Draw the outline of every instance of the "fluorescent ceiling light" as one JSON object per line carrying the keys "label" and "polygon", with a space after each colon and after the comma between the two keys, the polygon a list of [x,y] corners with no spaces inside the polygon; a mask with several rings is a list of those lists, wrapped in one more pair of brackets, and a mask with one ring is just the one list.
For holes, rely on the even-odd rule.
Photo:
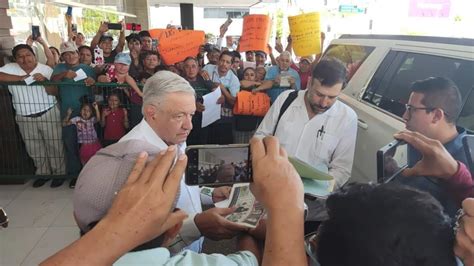
{"label": "fluorescent ceiling light", "polygon": [[129,13],[121,12],[107,9],[85,4],[73,2],[65,0],[56,0],[52,3],[68,6],[77,7],[89,9],[103,12],[116,14],[119,15],[123,16],[136,18],[137,16],[133,14]]}

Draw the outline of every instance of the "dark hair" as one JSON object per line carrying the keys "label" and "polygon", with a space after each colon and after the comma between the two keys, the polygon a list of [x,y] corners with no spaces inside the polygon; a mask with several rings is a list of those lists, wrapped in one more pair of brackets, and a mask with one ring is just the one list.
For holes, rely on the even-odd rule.
{"label": "dark hair", "polygon": [[453,251],[454,239],[450,218],[444,214],[441,205],[429,194],[412,188],[391,183],[378,185],[370,184],[351,184],[329,196],[326,202],[329,219],[321,224],[317,241],[316,255],[321,266],[336,265],[340,266],[353,265],[376,266],[382,265],[387,266],[438,266],[456,265],[455,256]]}
{"label": "dark hair", "polygon": [[194,57],[193,56],[189,56],[187,57],[181,62],[185,63],[190,60],[192,60],[196,62],[196,64],[200,65],[199,64],[198,60]]}
{"label": "dark hair", "polygon": [[245,74],[248,70],[252,70],[255,74],[257,73],[255,68],[251,67],[248,67],[244,69],[242,73]]}
{"label": "dark hair", "polygon": [[237,51],[233,51],[232,50],[233,58],[237,58],[241,59],[241,54]]}
{"label": "dark hair", "polygon": [[431,77],[423,80],[419,80],[414,82],[411,87],[411,91],[414,92],[423,94],[423,98],[420,102],[424,105],[431,108],[438,108],[442,109],[445,113],[446,121],[449,123],[455,123],[455,122],[461,111],[462,103],[461,95],[458,88],[455,83],[451,80],[447,78],[441,77]]}
{"label": "dark hair", "polygon": [[93,49],[89,46],[85,45],[80,46],[78,49],[79,54],[80,52],[80,51],[84,49],[88,49],[91,53],[92,57],[92,63],[95,63],[94,53]]}
{"label": "dark hair", "polygon": [[157,56],[158,60],[161,60],[160,54],[159,53],[155,51],[151,51],[145,50],[140,53],[140,62],[142,62],[149,56],[153,55]]}
{"label": "dark hair", "polygon": [[77,35],[81,35],[84,36],[84,34],[80,32],[78,32]]}
{"label": "dark hair", "polygon": [[138,34],[140,38],[146,37],[150,37],[151,39],[151,36],[149,32],[150,31],[143,30],[142,32],[141,30]]}
{"label": "dark hair", "polygon": [[12,50],[12,54],[15,60],[17,55],[17,54],[19,50],[24,49],[25,49],[29,50],[34,56],[35,54],[32,48],[33,47],[28,46],[30,45],[24,44],[19,44],[15,46]]}
{"label": "dark hair", "polygon": [[123,90],[118,89],[114,89],[107,95],[107,99],[106,99],[108,102],[109,97],[114,96],[116,96],[119,100],[121,105],[123,102]]}
{"label": "dark hair", "polygon": [[49,49],[52,49],[56,51],[59,56],[61,55],[59,50],[55,47],[54,46],[50,46]]}
{"label": "dark hair", "polygon": [[130,34],[125,38],[128,43],[130,43],[132,41],[136,41],[141,42],[141,37],[136,33],[132,33]]}
{"label": "dark hair", "polygon": [[346,80],[347,71],[343,63],[339,60],[335,58],[328,58],[320,61],[314,68],[312,72],[312,79],[316,79],[320,82],[322,86],[333,86],[339,83],[342,83],[344,88]]}
{"label": "dark hair", "polygon": [[232,52],[228,51],[222,51],[219,57],[219,60],[221,60],[221,58],[225,55],[230,56],[231,58],[231,63],[235,62],[234,61],[234,57]]}

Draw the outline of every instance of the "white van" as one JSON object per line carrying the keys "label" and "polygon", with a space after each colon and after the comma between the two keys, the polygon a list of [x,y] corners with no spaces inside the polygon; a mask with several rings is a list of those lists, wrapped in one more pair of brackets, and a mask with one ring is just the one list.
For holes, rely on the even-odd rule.
{"label": "white van", "polygon": [[325,52],[323,57],[336,57],[345,63],[349,72],[347,85],[340,96],[340,100],[352,107],[358,115],[358,131],[355,155],[351,181],[366,182],[376,182],[376,151],[383,146],[393,140],[393,134],[405,128],[404,122],[402,118],[410,93],[409,89],[412,82],[434,76],[446,77],[452,79],[457,85],[463,97],[463,109],[457,121],[458,125],[464,127],[469,131],[474,132],[474,39],[461,39],[437,37],[380,35],[343,35],[338,39],[333,40]]}

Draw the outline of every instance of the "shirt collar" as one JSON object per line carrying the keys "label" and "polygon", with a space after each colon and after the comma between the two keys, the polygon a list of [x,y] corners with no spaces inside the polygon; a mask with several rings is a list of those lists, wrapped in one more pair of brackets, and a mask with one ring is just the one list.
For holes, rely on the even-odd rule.
{"label": "shirt collar", "polygon": [[[146,141],[151,144],[161,149],[166,149],[168,146],[157,134],[151,127],[145,119],[141,119],[143,120],[136,126],[136,130],[140,131],[143,135]],[[182,143],[177,145],[180,152],[180,153],[184,153],[184,152],[186,148],[186,143],[184,142]]]}

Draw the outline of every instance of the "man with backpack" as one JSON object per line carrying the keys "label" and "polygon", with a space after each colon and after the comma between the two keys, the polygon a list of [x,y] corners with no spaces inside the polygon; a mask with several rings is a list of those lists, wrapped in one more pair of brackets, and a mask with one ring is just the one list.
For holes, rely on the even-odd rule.
{"label": "man with backpack", "polygon": [[256,132],[256,136],[262,136],[275,135],[291,157],[295,157],[321,170],[326,171],[335,178],[335,188],[341,187],[350,178],[353,161],[357,131],[357,114],[349,107],[337,99],[344,86],[346,77],[346,68],[338,59],[325,59],[318,63],[315,67],[307,90],[295,91],[288,90],[281,94],[272,105]]}

